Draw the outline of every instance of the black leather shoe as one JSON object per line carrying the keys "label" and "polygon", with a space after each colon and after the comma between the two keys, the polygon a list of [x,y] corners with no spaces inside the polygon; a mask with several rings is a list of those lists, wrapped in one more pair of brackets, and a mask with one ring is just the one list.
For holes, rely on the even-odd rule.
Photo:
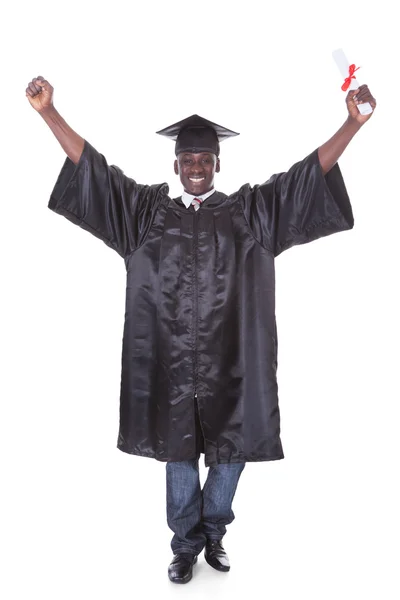
{"label": "black leather shoe", "polygon": [[225,571],[225,572],[230,570],[230,566],[228,557],[222,545],[222,541],[207,540],[204,553],[205,559],[209,565],[216,569],[220,571]]}
{"label": "black leather shoe", "polygon": [[172,582],[177,583],[185,583],[189,582],[192,578],[192,572],[194,564],[198,561],[197,555],[183,554],[175,554],[173,560],[169,566],[168,571],[169,578]]}

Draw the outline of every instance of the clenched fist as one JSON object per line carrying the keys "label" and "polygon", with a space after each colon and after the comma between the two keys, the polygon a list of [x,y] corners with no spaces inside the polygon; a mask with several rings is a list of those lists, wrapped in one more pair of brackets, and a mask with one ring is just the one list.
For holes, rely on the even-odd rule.
{"label": "clenched fist", "polygon": [[368,86],[364,84],[359,87],[358,89],[349,91],[346,98],[346,102],[349,114],[349,116],[362,125],[371,117],[373,113],[366,115],[361,115],[358,110],[357,105],[368,102],[371,106],[374,112],[376,105],[376,100],[372,95],[370,91]]}
{"label": "clenched fist", "polygon": [[54,90],[47,80],[40,76],[33,79],[28,85],[26,89],[26,95],[31,105],[36,111],[40,112],[47,108],[53,104],[53,94]]}

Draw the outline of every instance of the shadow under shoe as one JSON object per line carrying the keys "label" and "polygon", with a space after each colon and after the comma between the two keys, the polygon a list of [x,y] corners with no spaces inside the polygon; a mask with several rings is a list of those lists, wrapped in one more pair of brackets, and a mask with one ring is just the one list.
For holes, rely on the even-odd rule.
{"label": "shadow under shoe", "polygon": [[189,582],[192,578],[193,567],[196,563],[198,559],[197,555],[183,554],[175,554],[171,563],[168,568],[168,575],[171,582],[178,583],[185,583]]}
{"label": "shadow under shoe", "polygon": [[204,552],[205,559],[210,566],[217,570],[226,572],[230,570],[230,566],[228,557],[222,545],[221,540],[207,540]]}

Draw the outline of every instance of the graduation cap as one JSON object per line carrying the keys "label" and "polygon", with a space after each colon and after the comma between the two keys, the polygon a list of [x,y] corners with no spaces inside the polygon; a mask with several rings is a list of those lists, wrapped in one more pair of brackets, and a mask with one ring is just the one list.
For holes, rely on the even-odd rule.
{"label": "graduation cap", "polygon": [[185,119],[156,132],[158,134],[168,137],[176,142],[175,149],[176,157],[179,153],[186,152],[195,153],[206,152],[210,152],[219,156],[220,148],[219,143],[226,138],[239,135],[240,134],[201,117],[195,114]]}

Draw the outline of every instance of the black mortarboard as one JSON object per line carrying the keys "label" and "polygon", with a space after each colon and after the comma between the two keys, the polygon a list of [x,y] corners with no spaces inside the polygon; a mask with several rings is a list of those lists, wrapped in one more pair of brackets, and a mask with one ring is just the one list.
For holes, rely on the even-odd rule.
{"label": "black mortarboard", "polygon": [[195,153],[206,152],[210,152],[219,156],[220,149],[219,142],[229,137],[235,136],[240,134],[235,132],[201,117],[196,114],[156,132],[158,134],[166,136],[176,141],[175,150],[176,157],[179,153],[186,152]]}

